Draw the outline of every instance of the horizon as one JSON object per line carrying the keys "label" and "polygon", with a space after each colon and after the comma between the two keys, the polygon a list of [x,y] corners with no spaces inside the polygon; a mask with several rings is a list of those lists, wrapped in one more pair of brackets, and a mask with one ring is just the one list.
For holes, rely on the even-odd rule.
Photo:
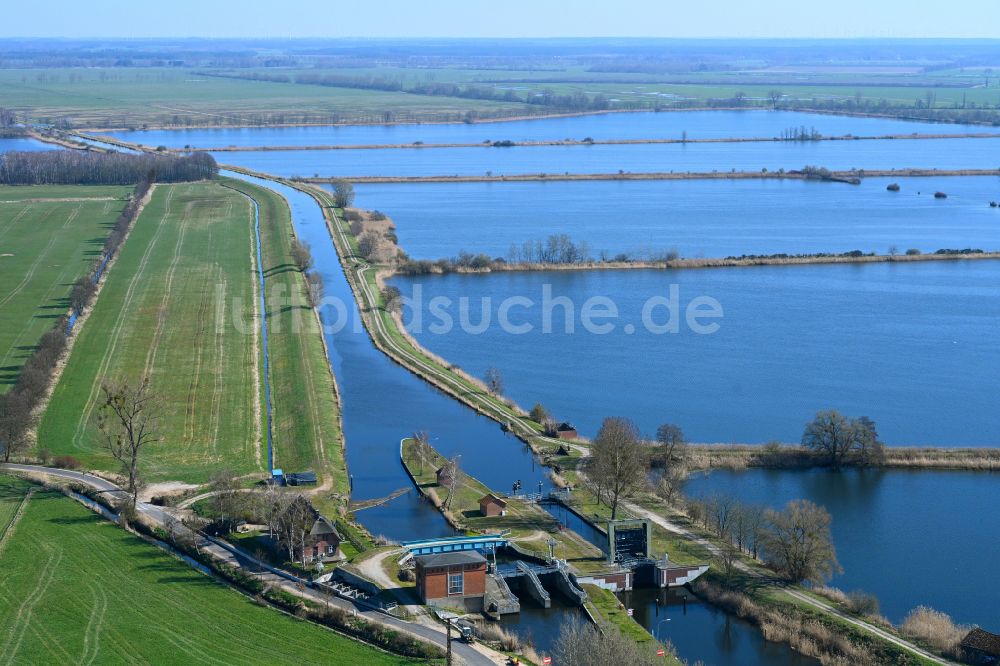
{"label": "horizon", "polygon": [[[268,0],[249,0],[239,5],[178,0],[168,6],[126,6],[114,0],[96,0],[86,5],[67,5],[60,0],[43,0],[9,9],[0,37],[29,39],[61,34],[71,38],[179,38],[223,37],[228,38],[349,38],[353,35],[392,39],[492,38],[697,39],[926,39],[994,39],[993,25],[1000,21],[1000,6],[981,0],[956,0],[943,12],[928,3],[915,3],[892,0],[874,5],[863,0],[844,0],[835,11],[817,12],[815,7],[788,0],[775,0],[752,6],[732,0],[709,5],[681,6],[649,0],[627,0],[611,10],[599,2],[576,3],[570,11],[559,2],[511,0],[501,13],[487,6],[451,0],[439,0],[416,8],[400,0],[383,0],[341,12],[318,0],[302,0],[277,12]],[[259,34],[262,21],[271,27],[266,35]],[[594,35],[594,25],[602,25],[603,36]],[[192,19],[197,19],[198,29],[190,34]]]}

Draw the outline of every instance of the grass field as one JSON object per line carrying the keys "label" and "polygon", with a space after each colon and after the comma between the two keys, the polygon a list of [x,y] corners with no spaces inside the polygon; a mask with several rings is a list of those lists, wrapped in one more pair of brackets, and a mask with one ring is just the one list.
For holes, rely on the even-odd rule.
{"label": "grass field", "polygon": [[123,207],[131,188],[94,186],[0,186],[0,393],[5,392],[14,384],[25,360],[31,355],[38,340],[69,307],[69,296],[73,283],[86,272],[99,252],[107,234]]}
{"label": "grass field", "polygon": [[[43,491],[34,494],[7,545],[3,561],[5,574],[0,581],[0,664],[36,663],[154,663],[221,664],[330,663],[382,665],[416,663],[372,649],[330,631],[261,606],[104,520],[59,493]],[[3,501],[4,482],[0,484],[0,507]]]}
{"label": "grass field", "polygon": [[330,116],[338,114],[351,118],[390,111],[397,113],[463,113],[470,110],[487,112],[497,109],[524,106],[447,97],[430,97],[401,93],[205,77],[192,70],[173,68],[76,68],[0,70],[0,97],[6,106],[26,115],[32,122],[53,122],[64,119],[79,127],[124,127],[148,125],[247,124],[266,117],[269,122],[301,122],[311,115],[318,121],[330,122]]}
{"label": "grass field", "polygon": [[261,398],[254,389],[261,366],[255,314],[252,209],[246,198],[215,183],[160,185],[138,220],[76,342],[70,358],[39,429],[39,446],[58,454],[68,454],[95,468],[113,468],[113,460],[99,448],[93,418],[103,379],[127,378],[135,382],[148,375],[160,410],[159,440],[143,454],[146,479],[205,480],[213,470],[225,466],[241,473],[266,470],[266,439],[261,432]]}
{"label": "grass field", "polygon": [[[322,489],[347,497],[349,488],[340,423],[340,409],[319,323],[307,300],[302,275],[295,266],[291,253],[291,244],[294,237],[289,208],[285,200],[273,191],[232,179],[227,184],[251,195],[260,205],[260,224],[267,303],[273,431],[275,446],[275,466],[291,472],[312,469],[319,474]],[[321,509],[328,492],[313,499]]]}

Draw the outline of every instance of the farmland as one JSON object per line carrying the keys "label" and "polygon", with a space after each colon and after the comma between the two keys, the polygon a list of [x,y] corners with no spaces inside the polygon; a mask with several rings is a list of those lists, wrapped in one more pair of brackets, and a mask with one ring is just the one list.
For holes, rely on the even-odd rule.
{"label": "farmland", "polygon": [[[261,606],[93,514],[59,493],[42,491],[33,495],[5,548],[5,574],[0,585],[0,654],[4,663],[291,663],[329,663],[332,657],[339,663],[402,664],[411,662],[378,651],[327,630]],[[0,477],[0,504],[19,503],[25,487]]]}
{"label": "farmland", "polygon": [[123,68],[101,69],[0,70],[0,99],[31,121],[45,123],[65,120],[78,127],[124,127],[148,125],[233,125],[266,122],[335,122],[344,118],[363,119],[368,113],[376,116],[388,111],[411,114],[483,112],[524,106],[455,98],[435,98],[404,93],[230,79],[202,76],[197,71],[173,68],[146,68],[136,71]]}
{"label": "farmland", "polygon": [[238,194],[212,183],[159,186],[129,237],[77,342],[38,431],[39,447],[58,454],[68,454],[95,468],[109,468],[113,461],[99,449],[93,419],[103,380],[126,378],[135,382],[148,375],[160,409],[159,442],[150,448],[144,462],[148,479],[205,480],[212,470],[225,465],[239,472],[264,471],[267,453],[262,450],[260,394],[253,389],[259,385],[260,351],[256,332],[252,252],[254,246],[250,203]]}
{"label": "farmland", "polygon": [[57,319],[68,311],[70,290],[75,280],[85,273],[103,245],[107,232],[124,206],[125,198],[132,188],[93,186],[0,186],[0,392],[5,392],[16,382],[19,370],[41,336]]}

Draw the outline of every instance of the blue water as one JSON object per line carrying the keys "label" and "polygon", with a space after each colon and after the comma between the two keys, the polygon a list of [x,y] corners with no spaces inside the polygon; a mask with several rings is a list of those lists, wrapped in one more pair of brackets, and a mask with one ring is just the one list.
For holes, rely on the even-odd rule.
{"label": "blue water", "polygon": [[[680,424],[692,442],[799,441],[804,424],[819,410],[834,408],[852,416],[870,415],[885,441],[893,445],[1000,446],[1000,415],[995,382],[1000,370],[1000,348],[995,344],[1000,313],[1000,261],[969,261],[908,264],[777,266],[734,269],[585,271],[432,276],[393,279],[407,297],[422,287],[421,321],[404,311],[410,324],[421,324],[414,336],[427,348],[479,377],[492,365],[502,370],[509,396],[524,406],[542,402],[557,419],[572,421],[584,435],[593,436],[604,416],[623,415],[633,419],[650,435],[661,422]],[[723,310],[721,319],[694,319],[694,325],[719,325],[715,334],[698,334],[687,323],[686,312],[702,296],[715,299]],[[606,296],[619,312],[615,319],[590,318],[591,328],[610,324],[612,331],[603,334],[588,332],[582,317],[589,298]],[[648,331],[641,315],[650,298],[667,298],[676,284],[677,306],[658,305],[650,312],[652,324],[666,325],[670,310],[676,310],[677,333]],[[533,301],[508,302],[509,333],[501,325],[501,304],[512,295]],[[448,329],[434,307],[452,318]],[[607,309],[598,302],[589,302],[598,315]],[[488,297],[487,320],[483,326],[483,298]],[[431,303],[436,296],[451,299],[451,303]],[[566,331],[568,307],[574,332]]]}
{"label": "blue water", "polygon": [[805,126],[828,136],[921,133],[943,134],[994,131],[991,127],[941,124],[874,118],[860,118],[793,112],[756,111],[696,111],[661,113],[639,112],[491,123],[315,126],[311,127],[116,131],[108,134],[124,140],[152,146],[185,147],[210,147],[280,145],[337,145],[425,143],[467,143],[502,140],[523,141],[533,140],[594,139],[680,138],[686,130],[688,138],[777,137],[787,128]]}
{"label": "blue water", "polygon": [[[428,430],[432,445],[447,456],[461,455],[461,468],[497,490],[506,490],[516,478],[532,489],[541,481],[548,488],[547,469],[538,465],[524,445],[518,439],[504,434],[496,423],[478,415],[445,394],[440,393],[377,351],[359,322],[359,315],[318,206],[310,196],[266,180],[245,179],[279,192],[290,204],[297,236],[311,245],[316,267],[324,279],[326,304],[321,310],[331,362],[342,396],[344,437],[347,443],[347,463],[353,482],[352,498],[357,501],[385,496],[396,490],[413,486],[399,461],[399,441],[417,430]],[[414,491],[383,505],[359,512],[356,517],[375,534],[382,534],[398,541],[453,534],[438,512],[418,497]]]}
{"label": "blue water", "polygon": [[0,137],[0,153],[8,151],[43,151],[60,149],[58,146],[39,141],[31,138],[4,138]]}
{"label": "blue water", "polygon": [[833,169],[962,168],[997,169],[1000,165],[1000,139],[935,139],[931,140],[877,140],[853,141],[722,143],[700,144],[665,144],[485,147],[467,148],[304,151],[260,151],[214,153],[218,161],[282,176],[333,177],[375,176],[484,175],[644,172],[720,172],[800,169],[809,164]]}
{"label": "blue water", "polygon": [[[433,259],[452,256],[463,250],[507,258],[511,246],[561,233],[588,244],[592,257],[625,253],[640,257],[674,248],[687,257],[714,257],[755,253],[843,252],[856,249],[885,253],[891,245],[931,252],[944,247],[1000,249],[1000,209],[988,207],[989,200],[1000,200],[1000,177],[943,177],[937,178],[865,179],[861,185],[800,181],[735,180],[384,184],[356,185],[356,206],[381,210],[394,219],[401,247],[412,257]],[[886,192],[887,183],[900,183],[900,192]],[[933,199],[934,191],[947,191],[948,199]]]}
{"label": "blue water", "polygon": [[696,660],[715,666],[804,666],[818,664],[816,660],[795,653],[787,645],[768,642],[754,625],[701,602],[685,589],[638,589],[617,594],[626,608],[633,608],[635,619],[661,641],[670,641],[680,657],[692,663]]}
{"label": "blue water", "polygon": [[779,508],[792,499],[806,498],[826,507],[832,515],[832,535],[844,573],[831,582],[845,591],[860,588],[878,595],[883,614],[897,623],[916,605],[924,604],[948,613],[957,621],[995,628],[999,621],[997,599],[1000,593],[1000,578],[995,574],[996,553],[1000,551],[1000,513],[992,509],[1000,500],[1000,474],[983,472],[845,470],[839,473],[824,470],[797,471],[751,470],[744,472],[719,471],[691,478],[684,491],[693,497],[725,492],[750,503]]}

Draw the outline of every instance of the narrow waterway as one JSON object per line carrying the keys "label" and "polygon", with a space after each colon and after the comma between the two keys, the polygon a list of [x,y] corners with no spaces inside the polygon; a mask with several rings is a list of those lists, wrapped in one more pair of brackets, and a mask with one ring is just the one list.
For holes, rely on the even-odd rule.
{"label": "narrow waterway", "polygon": [[[297,237],[311,245],[316,268],[324,278],[326,304],[320,309],[331,363],[341,389],[348,468],[352,476],[354,500],[381,497],[411,484],[398,459],[399,440],[418,428],[429,430],[434,447],[449,456],[460,455],[462,468],[491,486],[503,490],[516,478],[532,489],[540,482],[547,488],[546,472],[518,439],[504,434],[494,422],[478,415],[400,367],[375,348],[361,324],[360,315],[316,201],[304,193],[273,182],[227,173],[275,191],[288,200]],[[725,622],[743,661],[715,661],[720,649],[701,640],[714,637],[723,611],[715,610],[692,615],[683,630],[698,640],[674,640],[682,657],[691,662],[806,665],[789,647],[766,642],[752,625],[734,620]],[[438,512],[411,492],[381,506],[359,512],[356,517],[373,533],[404,540],[452,533]],[[504,618],[503,626],[547,653],[555,642],[562,624],[580,617],[579,610],[555,599],[552,609],[534,608],[528,599],[521,614]],[[554,515],[592,542],[600,541],[600,533],[574,515],[554,508]]]}
{"label": "narrow waterway", "polygon": [[[320,312],[332,367],[342,392],[344,436],[347,442],[347,462],[353,485],[352,497],[356,500],[379,498],[412,485],[399,460],[399,440],[418,430],[428,430],[433,446],[447,456],[460,456],[460,467],[493,488],[504,492],[517,479],[528,488],[549,487],[545,468],[537,463],[522,442],[502,432],[497,423],[481,416],[425,383],[378,351],[363,328],[359,312],[318,205],[311,197],[297,190],[273,182],[227,173],[278,192],[289,203],[297,237],[311,246],[316,268],[324,279],[325,297]],[[358,512],[358,519],[373,532],[397,540],[409,540],[453,533],[439,513],[412,491],[381,506]]]}

